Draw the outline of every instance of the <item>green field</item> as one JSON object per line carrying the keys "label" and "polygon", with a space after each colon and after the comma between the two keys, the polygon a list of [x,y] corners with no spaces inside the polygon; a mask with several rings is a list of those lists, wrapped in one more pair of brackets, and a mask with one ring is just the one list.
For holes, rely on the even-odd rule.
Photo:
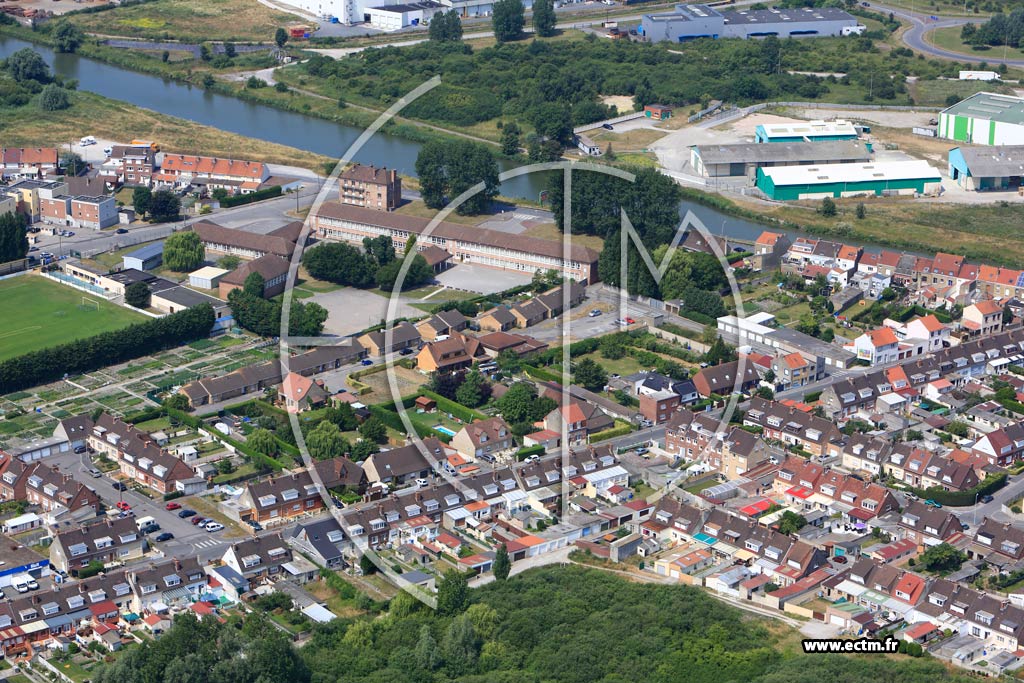
{"label": "green field", "polygon": [[[0,332],[0,361],[32,351],[123,327],[133,322],[144,320],[143,316],[80,291],[36,276],[22,276],[0,282],[0,319],[6,322]],[[82,307],[83,297],[97,302],[100,308]]]}

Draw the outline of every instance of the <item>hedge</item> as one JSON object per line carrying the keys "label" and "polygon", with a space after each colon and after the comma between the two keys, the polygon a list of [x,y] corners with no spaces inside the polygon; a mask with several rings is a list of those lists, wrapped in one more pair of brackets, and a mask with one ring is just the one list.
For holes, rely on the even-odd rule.
{"label": "hedge", "polygon": [[208,337],[215,322],[212,306],[204,304],[167,316],[133,324],[123,328],[35,351],[3,361],[0,365],[0,393],[8,393],[59,380],[66,375],[82,373],[117,364],[145,355]]}
{"label": "hedge", "polygon": [[[285,465],[272,457],[254,450],[245,444],[214,430],[215,438],[234,447],[239,452],[248,457],[257,468],[265,468],[278,472],[285,469]],[[195,429],[205,428],[202,420],[188,413],[170,408],[165,407],[161,410],[168,415]]]}
{"label": "hedge", "polygon": [[455,402],[427,389],[421,389],[418,394],[420,396],[425,396],[434,400],[437,404],[438,409],[451,414],[466,423],[471,423],[477,420],[482,420],[488,418],[484,414]]}
{"label": "hedge", "polygon": [[617,426],[601,432],[591,435],[589,439],[589,443],[595,443],[631,433],[633,430],[633,426],[618,420],[616,422]]}
{"label": "hedge", "polygon": [[[388,427],[404,435],[408,431],[395,408],[395,404],[392,402],[387,404],[372,405],[368,406],[369,411]],[[421,438],[437,438],[445,443],[449,443],[452,437],[446,434],[430,429],[414,420],[410,420],[415,432]],[[411,403],[413,399],[406,399]]]}
{"label": "hedge", "polygon": [[523,447],[518,450],[516,454],[516,459],[521,461],[532,455],[542,455],[547,451],[543,445],[533,445],[535,446]]}
{"label": "hedge", "polygon": [[982,496],[991,494],[1005,486],[1007,482],[1007,473],[1001,473],[996,475],[991,475],[974,488],[963,491],[947,491],[940,488],[921,489],[911,488],[912,492],[922,499],[930,499],[943,505],[954,507],[970,506],[975,504],[976,500]]}
{"label": "hedge", "polygon": [[283,194],[281,186],[277,185],[248,194],[229,196],[219,201],[221,208],[229,208],[249,204],[265,199],[279,197]]}
{"label": "hedge", "polygon": [[561,375],[535,366],[524,365],[523,368],[527,375],[534,379],[561,383],[563,379]]}

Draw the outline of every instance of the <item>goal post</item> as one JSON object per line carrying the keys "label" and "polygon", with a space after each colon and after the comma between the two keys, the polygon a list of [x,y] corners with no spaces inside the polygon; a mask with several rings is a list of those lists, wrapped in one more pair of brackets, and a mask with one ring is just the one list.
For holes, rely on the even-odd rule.
{"label": "goal post", "polygon": [[95,300],[85,296],[83,296],[80,304],[80,308],[84,310],[92,310],[99,311],[99,303]]}

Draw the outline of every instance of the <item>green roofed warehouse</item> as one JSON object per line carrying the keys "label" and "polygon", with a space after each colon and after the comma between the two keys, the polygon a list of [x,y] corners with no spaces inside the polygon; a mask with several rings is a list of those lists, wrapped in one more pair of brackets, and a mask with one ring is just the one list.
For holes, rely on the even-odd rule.
{"label": "green roofed warehouse", "polygon": [[941,177],[939,172],[923,160],[859,163],[765,167],[758,168],[756,185],[769,199],[780,200],[819,199],[825,197],[836,198],[869,195],[884,196],[922,194],[937,194],[941,188]]}
{"label": "green roofed warehouse", "polygon": [[986,145],[1024,145],[1024,98],[984,92],[979,92],[942,111],[939,116],[938,133],[939,137],[955,140],[959,142]]}

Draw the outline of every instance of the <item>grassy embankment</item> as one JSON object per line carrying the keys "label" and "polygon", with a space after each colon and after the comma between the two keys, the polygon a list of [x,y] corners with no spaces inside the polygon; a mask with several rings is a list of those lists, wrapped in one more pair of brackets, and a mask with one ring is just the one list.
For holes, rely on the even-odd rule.
{"label": "grassy embankment", "polygon": [[332,158],[277,144],[237,135],[86,92],[74,92],[72,108],[54,112],[43,112],[33,105],[12,109],[0,108],[0,124],[5,146],[22,146],[53,145],[90,134],[103,139],[122,140],[137,138],[158,140],[167,149],[185,153],[204,154],[221,157],[260,159],[267,162],[297,166],[320,171]]}

